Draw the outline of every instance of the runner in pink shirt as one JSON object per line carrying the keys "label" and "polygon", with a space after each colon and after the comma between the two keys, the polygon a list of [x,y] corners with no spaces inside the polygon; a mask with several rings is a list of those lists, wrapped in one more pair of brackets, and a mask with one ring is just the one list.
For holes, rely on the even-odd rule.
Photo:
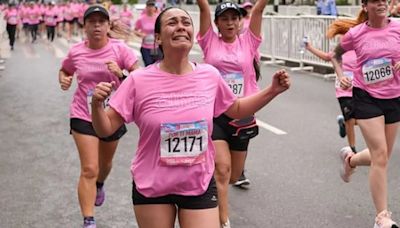
{"label": "runner in pink shirt", "polygon": [[242,18],[240,25],[240,29],[241,33],[245,32],[243,31],[249,28],[250,21],[251,11],[253,7],[253,4],[251,2],[247,1],[240,6],[247,11],[246,15]]}
{"label": "runner in pink shirt", "polygon": [[146,7],[144,11],[145,13],[140,15],[140,16],[136,21],[135,25],[134,32],[138,37],[142,38],[142,42],[140,51],[142,55],[143,61],[145,66],[152,64],[158,60],[161,57],[159,49],[154,40],[154,26],[157,16],[157,11],[156,4],[154,0],[148,0],[146,3]]}
{"label": "runner in pink shirt", "polygon": [[[391,218],[391,214],[388,210],[387,170],[388,164],[396,137],[400,118],[400,61],[400,54],[398,50],[400,46],[400,23],[386,17],[388,8],[387,2],[383,0],[363,0],[362,5],[368,20],[351,29],[346,33],[335,51],[335,59],[340,62],[343,52],[354,50],[357,56],[357,72],[354,76],[352,84],[348,77],[340,77],[341,88],[353,87],[354,116],[362,132],[370,153],[371,158],[369,176],[370,189],[376,211],[375,228],[392,227],[398,227]],[[349,177],[356,166],[365,165],[365,162],[355,159],[352,151],[343,155],[347,173]]]}
{"label": "runner in pink shirt", "polygon": [[4,18],[6,22],[7,23],[6,28],[8,34],[9,40],[9,44],[12,51],[14,49],[15,37],[17,26],[20,20],[19,15],[19,13],[15,5],[16,4],[9,4],[8,8],[4,11]]}
{"label": "runner in pink shirt", "polygon": [[74,22],[73,6],[72,3],[69,2],[64,5],[63,10],[64,23],[67,35],[66,39],[70,42],[73,34],[75,20]]}
{"label": "runner in pink shirt", "polygon": [[[244,33],[240,33],[240,21],[242,17],[247,12],[235,3],[229,1],[220,3],[216,8],[214,21],[219,33],[213,30],[209,5],[207,0],[197,0],[200,10],[200,30],[197,38],[198,42],[204,53],[204,61],[216,67],[220,72],[223,78],[237,97],[246,97],[255,93],[259,90],[257,84],[258,77],[254,65],[254,60],[257,55],[257,50],[261,43],[261,26],[263,10],[267,3],[267,0],[258,0],[252,12],[249,28]],[[222,227],[230,227],[230,223],[228,217],[228,193],[229,183],[235,183],[243,175],[243,180],[247,179],[244,175],[244,166],[250,139],[254,137],[258,134],[258,128],[255,121],[254,113],[241,120],[232,119],[224,115],[214,119],[213,142],[216,148],[216,170],[215,175],[218,189],[220,220]]]}
{"label": "runner in pink shirt", "polygon": [[57,37],[61,37],[62,36],[62,32],[64,24],[64,6],[63,4],[65,3],[57,3],[55,7],[57,12],[57,24],[56,28],[57,32]]}
{"label": "runner in pink shirt", "polygon": [[55,29],[57,25],[57,18],[58,12],[55,6],[55,2],[50,2],[48,5],[48,7],[44,14],[44,21],[46,26],[47,32],[47,39],[52,42],[53,42],[55,34]]}
{"label": "runner in pink shirt", "polygon": [[[110,137],[99,137],[93,129],[91,115],[91,99],[96,84],[100,82],[114,82],[115,89],[118,88],[121,80],[129,74],[124,72],[134,71],[138,66],[138,59],[128,46],[123,42],[108,37],[107,34],[110,28],[109,16],[107,10],[99,5],[95,5],[88,8],[84,15],[84,27],[88,39],[75,45],[70,50],[67,56],[63,61],[59,76],[59,81],[62,89],[67,90],[71,85],[74,74],[77,78],[78,85],[73,98],[70,108],[70,123],[71,133],[75,141],[80,156],[81,168],[81,173],[78,185],[78,196],[82,214],[84,218],[84,227],[88,227],[92,228],[96,227],[94,219],[94,206],[101,206],[105,198],[105,194],[103,186],[104,182],[110,171],[112,166],[112,159],[118,144],[118,140],[125,134],[126,130],[125,125],[121,124]],[[108,106],[108,102],[104,102],[104,106]]]}
{"label": "runner in pink shirt", "polygon": [[133,14],[132,13],[130,8],[129,8],[128,4],[125,3],[121,12],[120,13],[120,20],[131,29],[132,27]]}
{"label": "runner in pink shirt", "polygon": [[238,99],[223,80],[217,69],[207,64],[199,64],[189,61],[189,53],[193,45],[194,31],[191,17],[186,11],[176,8],[168,8],[158,16],[155,26],[156,42],[162,46],[164,58],[159,62],[134,72],[125,80],[110,100],[110,109],[104,110],[102,103],[112,91],[114,83],[104,82],[97,85],[93,95],[92,108],[93,124],[97,133],[102,136],[110,135],[123,123],[135,122],[140,132],[139,144],[131,168],[133,179],[132,199],[137,223],[142,228],[166,227],[173,228],[177,216],[181,228],[220,228],[218,213],[218,196],[213,176],[215,151],[211,137],[213,126],[213,118],[223,113],[236,118],[247,116],[269,103],[273,98],[290,87],[289,77],[285,71],[276,72],[269,87],[246,98]]}
{"label": "runner in pink shirt", "polygon": [[28,22],[30,29],[32,39],[32,43],[34,43],[36,41],[37,37],[38,27],[40,22],[41,14],[41,13],[39,9],[35,4],[34,2],[30,2],[28,7],[25,13],[28,18]]}

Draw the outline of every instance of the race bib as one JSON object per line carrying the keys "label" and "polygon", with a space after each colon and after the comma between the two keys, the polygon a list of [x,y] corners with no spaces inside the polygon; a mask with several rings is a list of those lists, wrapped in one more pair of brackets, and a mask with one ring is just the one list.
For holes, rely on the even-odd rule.
{"label": "race bib", "polygon": [[205,162],[205,152],[208,147],[208,128],[206,120],[186,123],[165,123],[161,124],[160,132],[161,136],[160,147],[160,157],[163,164],[171,166],[189,166]]}
{"label": "race bib", "polygon": [[[354,73],[351,71],[345,71],[343,72],[343,76],[344,76],[348,78],[352,81],[354,76]],[[340,85],[340,81],[338,77],[336,77],[335,82],[335,87],[337,88],[341,88]]]}
{"label": "race bib", "polygon": [[[88,112],[91,116],[92,112],[92,108],[91,105],[92,101],[93,93],[94,90],[92,89],[87,92],[87,102]],[[114,93],[114,90],[113,90],[110,95],[111,96],[109,96],[104,100],[103,104],[103,108],[109,107],[109,102],[111,98]]]}
{"label": "race bib", "polygon": [[49,23],[53,23],[54,21],[54,17],[49,16],[47,17],[46,18],[46,22]]}
{"label": "race bib", "polygon": [[17,17],[15,16],[10,16],[8,20],[8,23],[11,24],[17,24],[18,20],[17,22]]}
{"label": "race bib", "polygon": [[154,45],[155,38],[153,34],[148,34],[150,35],[146,35],[143,39],[143,43],[147,45]]}
{"label": "race bib", "polygon": [[223,75],[223,77],[225,81],[228,85],[232,91],[236,96],[237,97],[243,97],[244,95],[244,79],[242,74],[240,73],[231,73]]}
{"label": "race bib", "polygon": [[378,59],[375,59],[367,61],[362,67],[362,71],[365,84],[372,84],[387,80],[393,78],[393,72],[392,67],[391,60],[386,58],[382,58]]}

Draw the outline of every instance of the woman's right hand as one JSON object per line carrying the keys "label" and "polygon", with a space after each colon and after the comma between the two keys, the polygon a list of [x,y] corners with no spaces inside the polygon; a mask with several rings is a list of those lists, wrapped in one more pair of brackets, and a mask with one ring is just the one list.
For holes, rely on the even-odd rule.
{"label": "woman's right hand", "polygon": [[346,90],[352,87],[352,80],[349,78],[345,76],[344,76],[340,78],[340,87],[345,90]]}
{"label": "woman's right hand", "polygon": [[114,85],[115,87],[115,83],[114,81],[112,82],[101,82],[97,84],[94,90],[92,98],[92,104],[102,104],[106,98],[110,96],[110,95],[113,90]]}
{"label": "woman's right hand", "polygon": [[70,87],[72,83],[73,77],[72,75],[68,75],[64,73],[61,73],[60,76],[60,80],[59,82],[62,90],[68,90]]}

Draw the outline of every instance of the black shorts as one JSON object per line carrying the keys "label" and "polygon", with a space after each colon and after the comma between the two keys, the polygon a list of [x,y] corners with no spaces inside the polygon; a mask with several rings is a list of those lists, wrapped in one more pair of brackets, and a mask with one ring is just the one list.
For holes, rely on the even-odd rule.
{"label": "black shorts", "polygon": [[102,138],[97,136],[97,135],[92,125],[92,123],[81,119],[75,118],[71,118],[70,121],[70,135],[72,132],[72,130],[81,134],[90,135],[94,136],[98,138],[102,141],[109,142],[119,140],[127,131],[126,126],[123,124],[120,128],[116,130],[116,132],[110,136]]}
{"label": "black shorts", "polygon": [[345,120],[346,121],[350,119],[354,118],[353,108],[353,104],[352,97],[340,97],[339,96],[338,101],[340,105],[341,110]]}
{"label": "black shorts", "polygon": [[380,99],[372,97],[369,93],[359,88],[353,87],[353,99],[354,117],[357,119],[368,119],[384,115],[386,125],[387,124],[395,123],[400,121],[400,98],[386,99]]}
{"label": "black shorts", "polygon": [[[222,115],[218,117],[213,119],[213,125],[212,140],[222,140],[227,142],[230,150],[241,151],[247,151],[250,139],[242,139],[236,136],[232,136],[232,132],[234,132],[239,128],[236,128],[228,124],[233,120],[233,119],[223,114]],[[258,126],[257,129],[254,130],[256,130],[258,135]]]}
{"label": "black shorts", "polygon": [[179,208],[184,209],[203,209],[216,208],[218,205],[218,200],[216,182],[213,176],[206,191],[202,195],[196,196],[169,195],[159,197],[149,198],[151,197],[146,197],[137,191],[136,186],[134,180],[132,183],[132,197],[133,205],[138,205],[161,204],[171,204],[175,205]]}

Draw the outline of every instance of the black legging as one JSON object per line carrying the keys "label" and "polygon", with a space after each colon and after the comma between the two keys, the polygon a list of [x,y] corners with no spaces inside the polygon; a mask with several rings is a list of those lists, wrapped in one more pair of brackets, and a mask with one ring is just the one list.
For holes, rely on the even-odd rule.
{"label": "black legging", "polygon": [[32,40],[33,43],[36,39],[37,37],[38,28],[38,24],[33,24],[31,25],[30,25]]}
{"label": "black legging", "polygon": [[47,39],[52,42],[54,40],[55,32],[55,26],[46,26],[47,28]]}
{"label": "black legging", "polygon": [[18,25],[15,25],[7,24],[6,28],[9,38],[9,43],[11,47],[13,47],[15,42],[16,26]]}

